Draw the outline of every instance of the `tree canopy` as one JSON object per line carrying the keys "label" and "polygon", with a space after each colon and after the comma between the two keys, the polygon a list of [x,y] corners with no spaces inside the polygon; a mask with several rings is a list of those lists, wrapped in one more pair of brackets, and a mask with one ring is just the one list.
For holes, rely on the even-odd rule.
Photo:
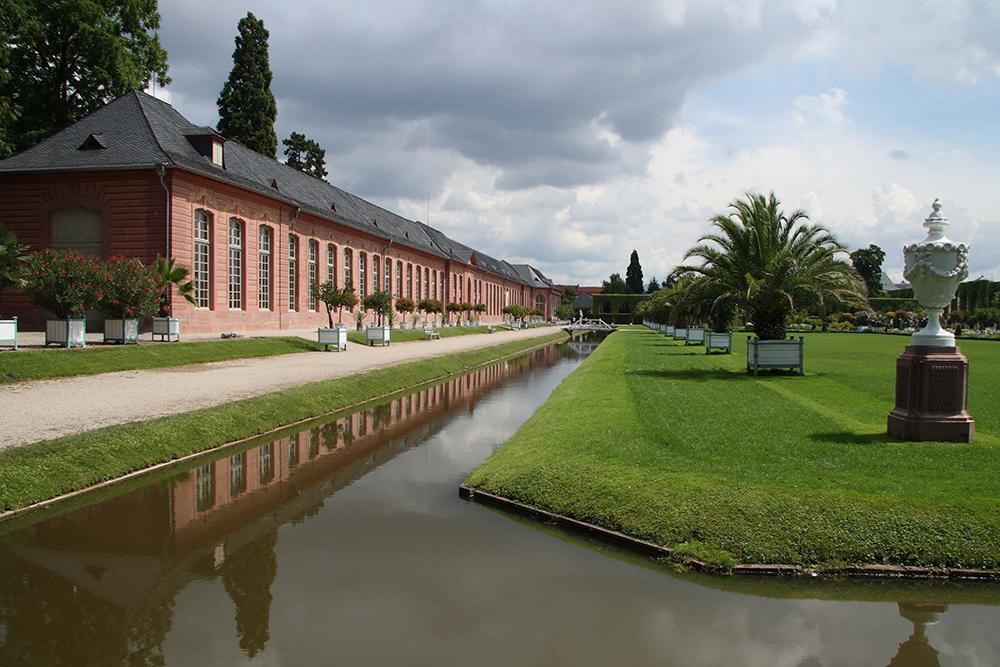
{"label": "tree canopy", "polygon": [[156,37],[160,19],[156,0],[0,0],[0,157],[23,150],[80,119],[129,91],[144,88],[154,74],[159,85],[169,84],[167,54]]}
{"label": "tree canopy", "polygon": [[609,276],[608,280],[603,281],[602,286],[602,292],[608,294],[624,294],[629,293],[629,288],[625,281],[619,273],[614,273]]}
{"label": "tree canopy", "polygon": [[700,238],[699,244],[687,251],[685,259],[698,258],[700,263],[679,266],[673,274],[686,278],[685,302],[700,304],[702,316],[742,310],[750,319],[759,338],[766,340],[784,339],[786,331],[786,318],[800,300],[812,300],[819,303],[832,298],[849,305],[865,304],[864,287],[851,265],[837,256],[847,251],[824,226],[807,224],[808,216],[800,209],[786,216],[773,192],[769,196],[749,194],[732,202],[730,215],[718,215],[711,219],[713,231]]}
{"label": "tree canopy", "polygon": [[853,265],[863,280],[867,288],[869,296],[877,296],[882,293],[881,274],[881,269],[885,256],[884,252],[878,245],[870,244],[867,249],[858,249],[849,254]]}
{"label": "tree canopy", "polygon": [[290,136],[282,141],[287,165],[309,175],[324,181],[328,174],[325,164],[325,150],[314,140],[307,138],[303,133],[292,132]]}
{"label": "tree canopy", "polygon": [[272,74],[269,64],[268,41],[269,33],[262,21],[249,12],[238,24],[233,55],[233,67],[217,101],[220,120],[217,128],[221,134],[269,157],[276,157],[277,138],[274,128],[277,112],[276,102],[271,90]]}
{"label": "tree canopy", "polygon": [[655,276],[650,279],[645,292],[652,294],[660,290],[661,286],[659,282]]}
{"label": "tree canopy", "polygon": [[639,294],[644,293],[645,289],[643,278],[643,273],[637,251],[633,250],[630,256],[630,261],[627,268],[625,281],[629,293]]}

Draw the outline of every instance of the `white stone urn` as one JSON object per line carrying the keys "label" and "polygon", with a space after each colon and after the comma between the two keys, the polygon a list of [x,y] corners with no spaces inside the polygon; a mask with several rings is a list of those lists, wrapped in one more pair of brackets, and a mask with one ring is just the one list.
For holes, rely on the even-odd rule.
{"label": "white stone urn", "polygon": [[927,310],[928,322],[924,328],[911,336],[911,345],[934,347],[955,347],[954,335],[941,327],[940,320],[942,313],[954,297],[957,287],[968,275],[967,263],[969,248],[968,244],[953,242],[945,236],[944,231],[949,222],[940,213],[942,206],[940,199],[935,199],[932,205],[933,211],[923,225],[929,230],[925,240],[904,247],[904,278],[911,283],[915,298]]}

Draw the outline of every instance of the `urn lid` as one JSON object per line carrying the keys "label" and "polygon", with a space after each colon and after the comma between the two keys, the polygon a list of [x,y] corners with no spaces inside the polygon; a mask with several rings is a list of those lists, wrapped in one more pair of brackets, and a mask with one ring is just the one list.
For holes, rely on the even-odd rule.
{"label": "urn lid", "polygon": [[943,205],[940,198],[935,198],[932,204],[932,213],[925,219],[924,224],[928,231],[928,240],[935,240],[943,237],[945,227],[948,226],[948,219],[941,214],[941,209]]}

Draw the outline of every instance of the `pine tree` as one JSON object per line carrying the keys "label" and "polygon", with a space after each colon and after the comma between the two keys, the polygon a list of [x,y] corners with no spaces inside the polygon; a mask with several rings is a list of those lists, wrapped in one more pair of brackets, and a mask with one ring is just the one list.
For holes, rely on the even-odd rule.
{"label": "pine tree", "polygon": [[276,157],[277,137],[274,128],[277,111],[275,99],[270,89],[272,75],[269,64],[268,45],[269,34],[263,22],[249,13],[239,21],[233,56],[234,65],[217,101],[220,120],[217,128],[223,136],[239,142],[253,150],[270,157]]}
{"label": "pine tree", "polygon": [[328,173],[325,167],[325,151],[316,141],[307,138],[303,133],[292,132],[290,136],[282,141],[285,148],[284,153],[287,165],[321,180],[325,178]]}
{"label": "pine tree", "polygon": [[630,261],[627,268],[625,281],[628,288],[628,293],[640,294],[644,292],[643,274],[637,251],[633,250],[630,257]]}

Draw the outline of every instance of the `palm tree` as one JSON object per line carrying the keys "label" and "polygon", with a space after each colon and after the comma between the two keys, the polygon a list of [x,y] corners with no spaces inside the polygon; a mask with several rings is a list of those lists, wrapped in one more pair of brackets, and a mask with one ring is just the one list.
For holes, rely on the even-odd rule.
{"label": "palm tree", "polygon": [[837,255],[846,254],[846,248],[824,227],[807,223],[808,217],[801,209],[786,216],[773,192],[767,196],[747,193],[744,199],[737,199],[730,204],[731,214],[712,217],[713,232],[701,237],[699,244],[688,250],[684,259],[697,258],[702,262],[697,265],[682,265],[674,271],[675,276],[688,274],[692,279],[689,295],[704,304],[705,312],[742,310],[752,323],[755,332],[761,340],[785,339],[787,316],[799,302],[812,302],[821,306],[831,297],[848,305],[863,306],[865,301],[864,284],[852,266]]}
{"label": "palm tree", "polygon": [[161,256],[157,256],[153,265],[155,273],[160,277],[163,291],[161,295],[159,313],[160,317],[166,317],[170,315],[170,296],[172,287],[176,287],[178,296],[182,297],[190,303],[196,305],[193,282],[189,280],[190,270],[185,267],[176,265],[174,257],[167,259]]}

